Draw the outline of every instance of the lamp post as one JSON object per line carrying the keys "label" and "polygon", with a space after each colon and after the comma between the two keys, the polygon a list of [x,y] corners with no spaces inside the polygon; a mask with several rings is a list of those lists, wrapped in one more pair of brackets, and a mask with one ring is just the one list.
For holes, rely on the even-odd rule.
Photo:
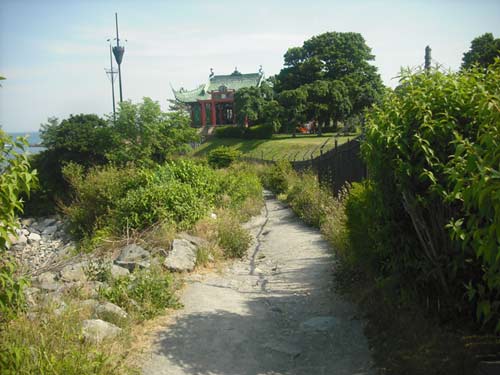
{"label": "lamp post", "polygon": [[112,55],[113,57],[112,50],[111,39],[106,39],[109,43],[110,64],[110,69],[106,69],[106,73],[110,78],[112,89],[112,93],[113,113],[113,122],[116,122],[116,116],[115,97],[114,86],[115,78],[115,74],[117,73],[114,69]]}

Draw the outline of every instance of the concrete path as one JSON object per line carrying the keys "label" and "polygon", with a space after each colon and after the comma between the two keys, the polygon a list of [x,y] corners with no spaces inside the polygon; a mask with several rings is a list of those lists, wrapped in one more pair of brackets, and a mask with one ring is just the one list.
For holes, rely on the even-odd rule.
{"label": "concrete path", "polygon": [[185,307],[176,313],[171,324],[158,333],[156,341],[144,364],[143,373],[147,375],[167,374],[172,375],[190,374],[197,375],[360,375],[373,374],[367,341],[362,332],[362,323],[357,319],[354,307],[340,298],[334,291],[332,271],[334,272],[330,249],[318,231],[301,223],[292,212],[276,199],[266,195],[265,213],[246,224],[256,238],[247,259],[236,262],[220,274],[192,277],[181,299]]}

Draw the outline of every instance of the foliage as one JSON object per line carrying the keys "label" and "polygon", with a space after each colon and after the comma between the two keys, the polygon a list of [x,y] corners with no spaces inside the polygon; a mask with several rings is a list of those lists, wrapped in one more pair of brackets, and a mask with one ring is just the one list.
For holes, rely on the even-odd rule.
{"label": "foliage", "polygon": [[25,306],[25,299],[24,290],[29,284],[28,280],[23,277],[16,276],[16,264],[14,260],[2,253],[0,260],[0,324],[14,319],[18,314],[24,310]]}
{"label": "foliage", "polygon": [[160,314],[164,309],[169,307],[176,308],[180,305],[174,293],[176,288],[175,282],[173,276],[169,273],[162,270],[160,266],[153,266],[149,269],[143,269],[137,270],[130,275],[114,279],[109,284],[109,286],[101,288],[99,292],[100,297],[105,299],[123,308],[134,315],[138,320],[150,319]]}
{"label": "foliage", "polygon": [[[385,227],[391,240],[389,262],[386,266],[391,277],[402,280],[407,290],[412,290],[422,298],[441,298],[448,309],[474,309],[480,321],[500,329],[500,307],[497,296],[500,291],[500,258],[499,254],[500,242],[497,232],[500,225],[499,174],[498,165],[500,137],[499,119],[500,65],[498,61],[485,70],[479,67],[454,74],[434,72],[423,74],[403,74],[401,87],[396,91],[388,93],[380,105],[369,115],[363,154],[369,168],[375,194],[380,200],[378,207],[382,215],[370,216],[374,211],[370,209],[365,212],[367,222]],[[471,304],[463,305],[464,284]],[[361,215],[362,208],[356,211]]]}
{"label": "foliage", "polygon": [[468,69],[477,64],[482,67],[485,68],[494,62],[495,58],[500,57],[500,38],[495,39],[492,33],[486,33],[472,40],[470,48],[463,56],[462,63],[462,69]]}
{"label": "foliage", "polygon": [[15,235],[16,219],[16,214],[23,211],[23,203],[20,197],[23,193],[28,195],[37,182],[37,178],[36,171],[30,170],[30,166],[24,149],[27,145],[26,138],[17,138],[15,141],[0,129],[0,208],[0,251],[1,253],[9,242],[9,235]]}
{"label": "foliage", "polygon": [[245,132],[245,128],[242,126],[237,126],[232,125],[228,126],[217,126],[215,130],[215,136],[219,138],[243,138]]}
{"label": "foliage", "polygon": [[292,132],[293,136],[295,136],[297,126],[305,122],[306,118],[307,98],[307,90],[302,87],[281,92],[279,96],[279,101],[283,108],[283,122],[285,125],[286,132]]}
{"label": "foliage", "polygon": [[230,214],[219,216],[217,222],[217,241],[219,245],[223,250],[224,256],[227,258],[240,258],[245,255],[251,243],[252,238],[249,232],[243,228],[236,217]]}
{"label": "foliage", "polygon": [[122,102],[119,107],[116,122],[113,126],[113,140],[115,147],[107,156],[112,161],[122,165],[128,162],[143,163],[164,162],[168,156],[177,153],[186,153],[189,149],[188,143],[199,140],[195,130],[189,126],[190,122],[189,116],[183,111],[163,113],[160,105],[149,98],[144,98],[142,103],[135,104],[129,101]]}
{"label": "foliage", "polygon": [[271,139],[273,134],[275,131],[275,127],[271,124],[267,124],[265,125],[254,125],[247,128],[245,132],[245,138],[250,139]]}
{"label": "foliage", "polygon": [[207,157],[209,165],[215,168],[226,168],[232,163],[237,160],[241,157],[241,152],[233,148],[224,146],[219,147],[214,149],[208,153]]}
{"label": "foliage", "polygon": [[261,177],[263,185],[275,193],[286,193],[289,188],[289,177],[293,172],[291,164],[288,161],[280,160],[263,173]]}
{"label": "foliage", "polygon": [[99,345],[82,340],[81,333],[81,320],[90,317],[84,314],[81,307],[69,306],[57,316],[51,309],[42,310],[43,319],[31,319],[24,314],[3,328],[0,338],[0,372],[7,375],[22,374],[66,374],[70,375],[111,374],[123,374],[126,369],[120,367],[120,359],[113,351],[115,347],[107,342]]}
{"label": "foliage", "polygon": [[[343,82],[348,90],[347,98],[343,98],[341,102],[331,104],[334,106],[349,101],[353,115],[359,113],[365,108],[374,103],[382,90],[382,83],[376,68],[369,63],[374,57],[361,34],[350,32],[326,32],[305,41],[302,47],[294,47],[289,49],[284,56],[284,67],[277,76],[275,88],[278,93],[299,88],[309,84],[313,84],[317,81],[338,81]],[[338,107],[337,112],[343,112]]]}

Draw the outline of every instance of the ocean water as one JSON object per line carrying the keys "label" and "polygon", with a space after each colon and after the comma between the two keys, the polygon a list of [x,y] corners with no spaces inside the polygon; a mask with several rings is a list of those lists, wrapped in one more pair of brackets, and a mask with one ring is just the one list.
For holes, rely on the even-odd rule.
{"label": "ocean water", "polygon": [[41,142],[39,131],[35,132],[8,132],[7,134],[12,137],[15,138],[21,136],[27,136],[28,138],[28,142],[30,146],[26,149],[27,152],[33,154],[38,153],[44,150],[46,148],[39,146]]}

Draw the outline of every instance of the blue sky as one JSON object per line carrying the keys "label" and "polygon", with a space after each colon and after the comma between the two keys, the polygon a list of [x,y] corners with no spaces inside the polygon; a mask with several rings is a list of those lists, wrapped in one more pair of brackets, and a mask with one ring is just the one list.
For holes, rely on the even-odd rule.
{"label": "blue sky", "polygon": [[301,45],[304,40],[326,31],[352,31],[361,33],[376,56],[374,63],[379,69],[385,84],[393,87],[397,81],[390,79],[398,74],[400,67],[415,67],[423,62],[424,47],[428,44],[432,47],[434,60],[455,71],[459,67],[463,53],[468,49],[473,38],[489,31],[500,38],[500,1],[491,0],[421,1],[333,1],[272,1],[206,1],[142,1],[0,0],[0,75],[7,77],[0,89],[0,125],[7,131],[34,131],[50,116],[64,118],[73,113],[95,113],[102,115],[111,112],[110,84],[103,69],[109,66],[107,38],[114,37],[114,11],[119,13],[120,37],[128,40],[122,69],[124,98],[138,101],[147,95],[167,107],[167,99],[172,98],[170,83],[175,87],[193,88],[207,79],[211,66],[217,74],[230,74],[236,65],[241,72],[256,72],[261,63],[267,75],[278,73],[282,66],[283,55],[289,47]]}

